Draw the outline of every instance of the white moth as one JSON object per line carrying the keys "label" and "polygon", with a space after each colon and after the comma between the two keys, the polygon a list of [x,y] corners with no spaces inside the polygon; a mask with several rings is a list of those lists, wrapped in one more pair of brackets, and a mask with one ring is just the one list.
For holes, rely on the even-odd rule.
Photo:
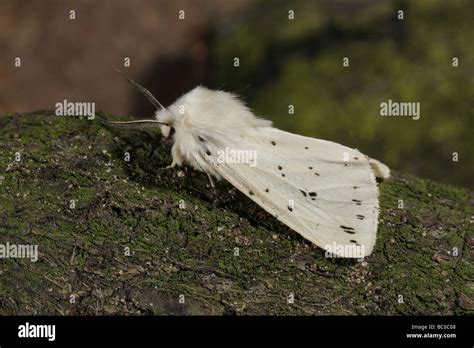
{"label": "white moth", "polygon": [[[212,177],[226,180],[270,214],[313,243],[339,257],[361,257],[371,254],[375,244],[378,221],[378,191],[376,177],[387,178],[391,175],[388,167],[358,151],[333,142],[297,135],[274,128],[271,122],[257,117],[233,94],[223,91],[197,87],[182,96],[173,104],[165,108],[146,89],[127,78],[139,90],[158,108],[154,119],[125,122],[108,122],[118,124],[146,124],[159,126],[164,137],[173,139],[171,167],[186,165],[208,174],[212,184]],[[257,161],[253,165],[236,161],[219,161],[218,156],[229,149],[255,151]],[[358,248],[358,254],[348,253],[351,248]]]}

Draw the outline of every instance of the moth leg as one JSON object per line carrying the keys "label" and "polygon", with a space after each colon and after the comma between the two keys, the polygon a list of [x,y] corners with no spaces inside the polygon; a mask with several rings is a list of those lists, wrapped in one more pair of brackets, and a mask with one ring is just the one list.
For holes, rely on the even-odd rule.
{"label": "moth leg", "polygon": [[216,192],[216,188],[215,183],[212,177],[208,172],[207,174],[210,184],[210,185],[212,189],[214,194]]}
{"label": "moth leg", "polygon": [[170,169],[175,167],[177,164],[177,163],[174,159],[171,164],[167,166],[166,165],[166,169]]}
{"label": "moth leg", "polygon": [[181,166],[182,164],[182,160],[181,155],[175,143],[172,147],[172,157],[173,159],[171,165],[167,166],[166,169],[174,168],[176,166]]}

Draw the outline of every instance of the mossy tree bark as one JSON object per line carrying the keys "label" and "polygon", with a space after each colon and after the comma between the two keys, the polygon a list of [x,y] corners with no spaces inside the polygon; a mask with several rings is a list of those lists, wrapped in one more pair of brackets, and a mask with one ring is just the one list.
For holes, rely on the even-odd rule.
{"label": "mossy tree bark", "polygon": [[[171,162],[169,145],[163,142],[157,131],[106,128],[97,121],[67,117],[61,118],[40,114],[4,115],[0,117],[0,243],[38,244],[39,258],[36,263],[26,259],[0,259],[0,314],[295,314],[473,314],[474,308],[473,245],[473,193],[466,190],[394,172],[393,179],[380,183],[381,199],[380,225],[375,251],[363,261],[325,258],[322,251],[277,221],[227,183],[218,182],[216,196],[211,191],[205,174],[183,169],[164,169]],[[289,294],[294,294],[294,303],[288,303]]]}

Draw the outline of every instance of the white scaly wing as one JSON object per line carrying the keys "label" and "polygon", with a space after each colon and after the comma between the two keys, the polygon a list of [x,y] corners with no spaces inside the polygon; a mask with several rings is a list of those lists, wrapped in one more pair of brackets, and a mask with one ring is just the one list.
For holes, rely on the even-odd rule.
{"label": "white scaly wing", "polygon": [[[244,136],[228,136],[219,140],[207,138],[205,144],[206,150],[195,155],[195,159],[203,168],[211,166],[225,179],[272,215],[307,239],[324,249],[342,257],[359,257],[369,255],[374,247],[378,222],[378,188],[368,157],[355,150],[336,143],[297,135],[269,127],[258,128]],[[229,150],[256,150],[256,166],[252,167],[247,163],[220,163],[216,160],[220,151],[225,151],[225,147]]]}

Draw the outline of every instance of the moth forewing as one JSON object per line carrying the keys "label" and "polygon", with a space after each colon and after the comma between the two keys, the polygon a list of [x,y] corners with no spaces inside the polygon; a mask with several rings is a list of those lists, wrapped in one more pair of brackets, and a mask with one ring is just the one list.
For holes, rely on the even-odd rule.
{"label": "moth forewing", "polygon": [[[370,254],[375,243],[378,214],[378,192],[374,175],[371,170],[369,160],[357,151],[338,144],[300,136],[266,127],[264,127],[244,137],[228,137],[225,146],[256,149],[258,156],[258,164],[253,167],[246,163],[218,163],[213,156],[223,150],[222,145],[207,144],[209,152],[201,156],[201,160],[211,166],[225,179],[272,215],[307,239],[336,256],[359,258]],[[342,160],[343,153],[349,151],[352,156],[350,161]]]}

